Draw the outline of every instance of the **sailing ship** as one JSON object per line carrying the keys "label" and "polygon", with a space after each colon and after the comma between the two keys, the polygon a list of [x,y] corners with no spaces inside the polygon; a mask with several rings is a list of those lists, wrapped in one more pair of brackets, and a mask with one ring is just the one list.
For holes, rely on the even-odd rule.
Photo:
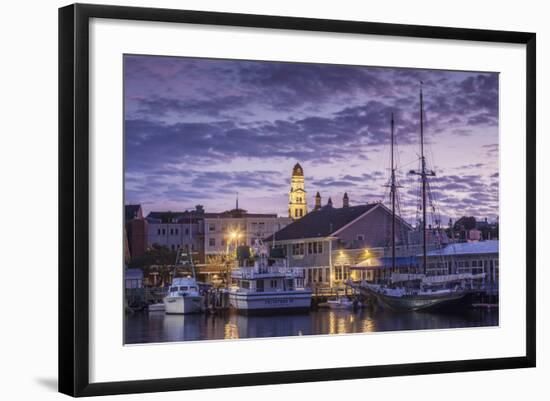
{"label": "sailing ship", "polygon": [[[172,283],[169,288],[168,293],[163,300],[166,314],[184,314],[199,313],[204,311],[204,298],[201,294],[196,278],[196,273],[194,264],[191,256],[184,251],[178,251],[174,268],[173,279]],[[185,277],[176,277],[178,270],[183,268],[187,272]]]}
{"label": "sailing ship", "polygon": [[407,273],[398,272],[396,260],[396,205],[397,195],[396,164],[394,158],[394,119],[392,113],[391,120],[391,139],[390,144],[391,156],[390,196],[392,214],[391,223],[390,245],[391,251],[391,276],[383,282],[377,283],[361,282],[357,288],[365,295],[374,297],[384,305],[394,310],[407,311],[413,311],[446,305],[462,300],[473,288],[473,280],[483,278],[484,273],[478,274],[465,273],[457,274],[431,274],[428,270],[428,238],[427,215],[427,199],[429,186],[428,179],[436,175],[434,171],[428,169],[424,152],[424,117],[422,84],[421,82],[420,93],[420,167],[419,171],[412,170],[408,173],[420,176],[421,192],[421,212],[420,229],[422,237],[422,249],[420,270],[417,266],[407,268]]}
{"label": "sailing ship", "polygon": [[229,305],[240,312],[277,311],[288,311],[307,310],[311,307],[312,291],[299,285],[299,281],[302,277],[302,272],[289,269],[284,260],[277,261],[269,258],[269,247],[257,238],[252,247],[252,255],[240,255],[240,266],[231,273],[234,283],[229,292]]}

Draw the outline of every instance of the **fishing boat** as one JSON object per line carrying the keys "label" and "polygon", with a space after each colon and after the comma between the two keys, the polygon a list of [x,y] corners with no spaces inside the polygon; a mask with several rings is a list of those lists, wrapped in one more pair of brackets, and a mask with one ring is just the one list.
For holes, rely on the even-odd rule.
{"label": "fishing boat", "polygon": [[257,238],[250,250],[250,254],[241,254],[238,268],[232,271],[231,275],[233,282],[229,292],[229,300],[230,306],[240,312],[246,313],[251,312],[265,312],[310,310],[311,305],[312,291],[298,285],[298,280],[303,277],[301,271],[288,268],[285,260],[269,258],[269,247]]}
{"label": "fishing boat", "polygon": [[[168,293],[163,300],[166,314],[186,314],[199,313],[204,311],[204,298],[199,290],[199,286],[196,280],[196,274],[194,265],[190,256],[183,251],[178,251],[174,271],[174,278],[169,288]],[[175,277],[180,270],[186,270],[185,277]]]}
{"label": "fishing boat", "polygon": [[421,265],[407,268],[405,273],[401,272],[396,263],[396,208],[398,184],[396,178],[396,165],[394,155],[394,118],[391,114],[391,138],[390,142],[391,154],[391,172],[389,185],[392,216],[391,223],[390,245],[391,253],[391,268],[392,274],[382,282],[375,283],[363,281],[357,285],[352,284],[367,296],[373,296],[384,305],[394,310],[407,311],[413,311],[446,305],[459,301],[471,292],[473,281],[484,277],[484,273],[476,274],[467,273],[457,274],[430,274],[428,267],[427,253],[428,245],[427,206],[427,199],[429,187],[428,178],[435,176],[435,172],[428,169],[424,152],[424,118],[422,85],[420,91],[420,167],[419,171],[412,170],[408,173],[419,176],[421,188],[421,205],[420,209],[422,214],[419,227],[422,239]]}

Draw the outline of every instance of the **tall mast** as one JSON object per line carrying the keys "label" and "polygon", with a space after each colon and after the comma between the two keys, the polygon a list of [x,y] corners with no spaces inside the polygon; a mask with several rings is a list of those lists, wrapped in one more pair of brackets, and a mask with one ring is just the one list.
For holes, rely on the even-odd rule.
{"label": "tall mast", "polygon": [[420,125],[421,159],[421,169],[422,191],[422,221],[423,243],[423,273],[426,274],[427,272],[427,242],[426,219],[426,193],[427,181],[426,166],[426,162],[424,154],[424,143],[423,120],[423,101],[422,82],[421,80],[420,93]]}
{"label": "tall mast", "polygon": [[394,117],[392,112],[391,117],[391,194],[392,214],[391,237],[392,251],[392,270],[395,271],[396,265],[396,260],[395,237],[395,217],[396,189],[395,174],[394,151]]}
{"label": "tall mast", "polygon": [[422,219],[421,223],[422,235],[423,261],[423,273],[427,275],[427,223],[426,225],[427,217],[426,204],[428,185],[428,176],[435,176],[435,172],[432,170],[427,170],[426,160],[424,153],[424,124],[423,101],[423,94],[422,87],[423,83],[421,80],[420,85],[420,125],[421,169],[420,171],[411,170],[410,174],[420,175],[422,186],[421,192],[422,204]]}

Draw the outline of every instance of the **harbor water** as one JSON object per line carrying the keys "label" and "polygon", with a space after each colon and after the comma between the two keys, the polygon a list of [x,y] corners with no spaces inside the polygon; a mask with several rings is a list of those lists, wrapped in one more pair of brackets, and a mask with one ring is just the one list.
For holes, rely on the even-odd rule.
{"label": "harbor water", "polygon": [[148,312],[127,314],[125,318],[125,343],[130,344],[208,340],[239,339],[269,337],[361,333],[412,330],[499,326],[499,308],[477,308],[451,311],[394,312],[389,310],[377,309],[342,310],[320,309],[298,314],[274,315],[241,315],[232,310],[213,314],[175,315],[166,315],[162,312]]}

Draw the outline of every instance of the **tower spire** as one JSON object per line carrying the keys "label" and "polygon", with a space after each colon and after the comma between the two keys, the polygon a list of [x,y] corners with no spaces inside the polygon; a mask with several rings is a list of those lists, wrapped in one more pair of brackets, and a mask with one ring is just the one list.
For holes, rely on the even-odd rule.
{"label": "tower spire", "polygon": [[238,201],[238,192],[236,192],[236,210],[240,209],[239,208]]}
{"label": "tower spire", "polygon": [[298,220],[299,219],[307,214],[307,210],[306,193],[304,183],[304,172],[302,166],[297,162],[292,169],[291,182],[291,187],[289,193],[289,217],[294,220]]}

